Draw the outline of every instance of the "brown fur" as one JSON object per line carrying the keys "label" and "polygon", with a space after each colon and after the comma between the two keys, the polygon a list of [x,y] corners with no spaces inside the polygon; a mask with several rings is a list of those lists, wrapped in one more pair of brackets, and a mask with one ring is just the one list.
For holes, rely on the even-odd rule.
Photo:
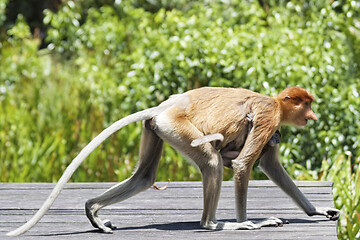
{"label": "brown fur", "polygon": [[312,102],[314,101],[314,97],[306,90],[299,87],[289,87],[282,91],[277,97],[278,99],[282,99],[283,100],[288,97],[296,103],[298,104],[303,101],[303,102],[307,101]]}
{"label": "brown fur", "polygon": [[[246,133],[248,132],[247,125],[246,115],[251,112],[254,114],[254,131],[258,132],[262,132],[261,136],[268,136],[260,140],[260,144],[265,144],[271,136],[280,126],[280,116],[278,103],[273,98],[244,89],[222,88],[216,88],[206,87],[189,91],[190,100],[191,104],[186,113],[188,120],[205,135],[216,133],[220,133],[225,137],[222,143],[219,147],[220,149],[226,146],[229,142],[235,141],[237,147],[244,145]],[[250,142],[250,145],[254,145],[256,142]]]}

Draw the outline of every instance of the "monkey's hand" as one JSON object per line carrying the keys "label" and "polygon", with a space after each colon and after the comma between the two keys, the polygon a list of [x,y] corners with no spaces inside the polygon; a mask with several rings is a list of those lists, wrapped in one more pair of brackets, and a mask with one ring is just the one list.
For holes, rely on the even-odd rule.
{"label": "monkey's hand", "polygon": [[318,207],[315,209],[315,213],[311,214],[309,214],[310,216],[315,215],[321,215],[325,216],[331,220],[338,220],[338,219],[340,216],[340,211],[338,209],[325,207]]}

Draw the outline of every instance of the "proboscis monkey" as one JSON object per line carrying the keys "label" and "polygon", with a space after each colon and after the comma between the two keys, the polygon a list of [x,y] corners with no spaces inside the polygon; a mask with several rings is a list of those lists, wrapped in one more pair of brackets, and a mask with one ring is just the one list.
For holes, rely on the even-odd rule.
{"label": "proboscis monkey", "polygon": [[[297,126],[305,126],[308,120],[318,120],[311,108],[311,104],[314,100],[313,96],[307,91],[298,87],[287,88],[274,98],[244,89],[206,87],[189,91],[185,93],[172,96],[158,106],[132,114],[116,122],[102,132],[89,143],[70,164],[48,198],[38,212],[25,224],[6,235],[12,236],[19,235],[27,231],[38,222],[50,207],[73,173],[84,159],[102,142],[112,134],[121,128],[133,122],[144,120],[141,141],[139,162],[135,172],[130,178],[114,186],[98,197],[88,200],[85,205],[86,214],[93,226],[107,233],[111,233],[114,227],[110,222],[104,223],[98,216],[98,211],[108,205],[122,201],[150,187],[154,183],[157,169],[163,146],[163,141],[167,141],[172,146],[197,165],[202,173],[203,189],[203,212],[200,225],[208,229],[256,229],[266,225],[282,225],[281,219],[271,218],[259,223],[254,223],[247,220],[246,213],[246,204],[249,175],[254,163],[261,155],[260,166],[267,176],[271,179],[291,197],[309,216],[316,215],[323,215],[333,220],[337,220],[340,214],[339,210],[332,208],[319,208],[313,206],[293,182],[280,163],[277,131],[285,124],[289,124]],[[233,168],[234,174],[237,222],[218,222],[215,216],[222,182],[223,164]]]}

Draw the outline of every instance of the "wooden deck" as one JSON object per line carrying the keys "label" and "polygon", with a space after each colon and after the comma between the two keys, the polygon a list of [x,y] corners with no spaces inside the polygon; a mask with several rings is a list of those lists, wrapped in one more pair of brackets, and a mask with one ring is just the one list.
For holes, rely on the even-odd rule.
{"label": "wooden deck", "polygon": [[[250,181],[248,201],[248,216],[250,220],[257,221],[271,216],[278,217],[290,223],[280,227],[267,227],[259,230],[245,231],[209,231],[200,228],[199,222],[202,212],[202,189],[201,182],[171,182],[166,190],[161,191],[152,188],[132,198],[101,210],[99,215],[104,219],[109,218],[117,227],[113,234],[103,234],[92,228],[85,215],[84,210],[85,201],[99,194],[115,184],[113,183],[69,183],[56,201],[51,209],[36,226],[19,239],[128,239],[261,239],[337,239],[336,232],[336,222],[328,220],[322,216],[309,217],[300,210],[283,192],[270,181]],[[42,204],[53,187],[53,183],[0,183],[0,239],[13,239],[5,236],[5,233],[19,226],[29,219]],[[295,182],[315,206],[333,206],[331,182],[321,182],[299,181]],[[217,213],[218,220],[229,221],[235,221],[235,209],[233,183],[224,181]],[[159,187],[167,183],[157,183]]]}

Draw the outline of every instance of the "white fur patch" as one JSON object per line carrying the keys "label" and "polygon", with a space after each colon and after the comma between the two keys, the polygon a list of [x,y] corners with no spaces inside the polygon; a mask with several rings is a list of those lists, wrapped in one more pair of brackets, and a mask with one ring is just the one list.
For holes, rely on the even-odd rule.
{"label": "white fur patch", "polygon": [[174,133],[173,132],[174,127],[172,126],[172,122],[168,116],[167,110],[164,111],[154,118],[154,123],[156,132],[160,133],[160,135],[164,136],[170,136]]}
{"label": "white fur patch", "polygon": [[191,146],[194,147],[196,147],[204,144],[209,142],[216,141],[216,140],[223,141],[224,139],[223,135],[219,133],[214,133],[216,134],[212,134],[206,135],[202,137],[196,139],[191,142]]}
{"label": "white fur patch", "polygon": [[160,104],[159,107],[167,107],[167,109],[168,109],[172,107],[177,107],[185,109],[190,105],[190,98],[187,93],[182,93],[184,94],[178,94],[172,95],[165,101]]}

